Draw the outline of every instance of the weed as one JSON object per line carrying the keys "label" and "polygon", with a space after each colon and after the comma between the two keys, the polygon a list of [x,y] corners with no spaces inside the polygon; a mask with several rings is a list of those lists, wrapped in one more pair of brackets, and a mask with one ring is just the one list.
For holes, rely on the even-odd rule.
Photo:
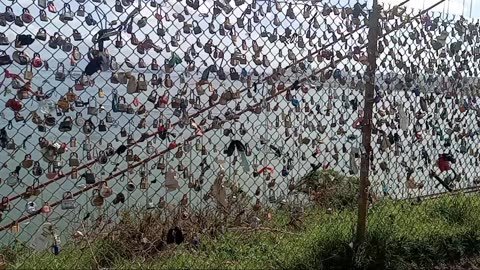
{"label": "weed", "polygon": [[[190,212],[189,218],[181,220],[186,237],[183,245],[163,244],[165,231],[173,225],[172,221],[164,219],[165,212],[151,211],[134,216],[126,212],[121,222],[107,235],[98,239],[89,247],[81,243],[65,247],[59,256],[49,254],[30,254],[26,249],[15,246],[0,250],[12,268],[44,268],[55,269],[92,268],[147,269],[173,268],[178,269],[210,269],[214,268],[231,269],[257,268],[268,269],[280,268],[303,269],[307,268],[322,269],[430,269],[439,264],[449,264],[457,262],[463,258],[480,255],[480,197],[476,195],[462,195],[446,196],[422,202],[419,206],[405,201],[386,200],[376,204],[369,210],[367,238],[354,255],[351,245],[356,216],[356,211],[350,201],[355,202],[353,191],[348,200],[345,194],[337,197],[340,188],[330,188],[330,193],[315,205],[306,208],[302,228],[290,226],[290,215],[289,206],[278,209],[263,209],[273,215],[271,221],[264,221],[259,229],[253,230],[245,223],[250,215],[259,214],[249,211],[245,212],[245,219],[237,227],[235,220],[240,210],[231,208],[233,215],[216,215],[214,210]],[[335,178],[334,182],[343,187],[354,183],[346,184],[347,178],[327,172]],[[324,208],[333,205],[337,206],[332,213]],[[318,188],[326,185],[318,182]],[[190,241],[195,238],[196,244]]]}

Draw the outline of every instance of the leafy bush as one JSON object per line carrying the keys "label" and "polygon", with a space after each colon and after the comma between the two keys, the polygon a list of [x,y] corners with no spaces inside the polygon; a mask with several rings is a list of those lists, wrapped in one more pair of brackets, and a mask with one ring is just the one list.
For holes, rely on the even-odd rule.
{"label": "leafy bush", "polygon": [[331,208],[337,210],[348,209],[352,209],[356,207],[357,203],[359,183],[359,177],[349,177],[333,170],[317,170],[309,173],[302,178],[297,185],[297,189],[305,194],[309,194],[315,203],[324,208]]}

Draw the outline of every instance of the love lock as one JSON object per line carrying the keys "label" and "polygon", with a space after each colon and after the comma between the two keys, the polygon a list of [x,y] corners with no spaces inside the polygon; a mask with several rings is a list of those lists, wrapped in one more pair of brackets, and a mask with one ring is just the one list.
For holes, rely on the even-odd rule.
{"label": "love lock", "polygon": [[25,209],[27,213],[31,215],[31,214],[35,214],[38,210],[37,211],[37,206],[35,202],[31,201],[27,202]]}
{"label": "love lock", "polygon": [[57,66],[55,74],[55,80],[60,81],[64,81],[66,77],[65,72],[65,68],[63,64],[64,63],[58,63]]}
{"label": "love lock", "polygon": [[9,176],[5,179],[6,184],[11,187],[15,187],[19,182],[19,177],[18,173],[14,172],[11,172]]}
{"label": "love lock", "polygon": [[93,192],[92,197],[90,201],[93,207],[94,206],[99,207],[103,205],[104,203],[104,199],[100,194],[100,190],[98,189],[94,189]]}
{"label": "love lock", "polygon": [[5,104],[6,107],[11,109],[12,110],[16,112],[20,111],[23,107],[23,103],[19,100],[15,98],[11,98],[13,99],[9,99]]}
{"label": "love lock", "polygon": [[112,188],[109,187],[106,181],[103,181],[100,187],[100,196],[104,198],[106,198],[110,197],[113,193],[113,192]]}
{"label": "love lock", "polygon": [[269,202],[273,204],[277,202],[277,198],[276,198],[274,190],[270,189],[269,192],[269,196],[268,198]]}
{"label": "love lock", "polygon": [[95,184],[96,180],[95,182],[95,175],[90,169],[86,172],[85,172],[84,176],[86,181],[86,184],[90,185],[91,184]]}
{"label": "love lock", "polygon": [[70,5],[67,3],[65,3],[63,8],[59,16],[60,21],[64,22],[65,23],[71,21],[73,21],[73,13],[72,13]]}
{"label": "love lock", "polygon": [[446,153],[442,154],[439,154],[437,162],[437,164],[441,172],[451,170],[451,164],[449,163],[455,163],[456,161],[456,160],[451,153]]}
{"label": "love lock", "polygon": [[54,169],[61,169],[63,167],[63,163],[61,155],[57,155],[54,160],[53,159],[52,165]]}
{"label": "love lock", "polygon": [[76,202],[73,198],[73,196],[71,192],[66,192],[63,194],[63,198],[61,203],[61,207],[63,210],[67,210],[76,208]]}
{"label": "love lock", "polygon": [[[98,106],[97,101],[95,97],[91,97],[88,102],[89,104],[87,108],[87,113],[90,115],[98,115]],[[93,100],[93,105],[92,103]]]}
{"label": "love lock", "polygon": [[130,180],[129,180],[126,186],[126,190],[130,192],[133,192],[136,188],[135,184]]}

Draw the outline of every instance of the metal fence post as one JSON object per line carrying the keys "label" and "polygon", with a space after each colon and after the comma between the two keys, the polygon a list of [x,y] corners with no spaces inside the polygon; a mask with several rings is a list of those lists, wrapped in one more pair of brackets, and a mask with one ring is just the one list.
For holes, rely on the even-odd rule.
{"label": "metal fence post", "polygon": [[362,152],[359,190],[358,213],[356,236],[355,243],[357,248],[365,239],[367,222],[368,200],[369,188],[370,184],[369,179],[370,157],[372,154],[371,140],[372,128],[372,115],[374,100],[376,66],[377,52],[377,46],[379,18],[379,8],[377,0],[373,0],[372,9],[369,18],[368,49],[368,64],[365,76],[364,112],[362,134],[362,148],[364,149]]}

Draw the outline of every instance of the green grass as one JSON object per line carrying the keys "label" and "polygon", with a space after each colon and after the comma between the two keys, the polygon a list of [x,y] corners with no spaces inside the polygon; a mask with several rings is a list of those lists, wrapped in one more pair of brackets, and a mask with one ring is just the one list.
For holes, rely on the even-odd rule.
{"label": "green grass", "polygon": [[355,257],[349,245],[352,241],[353,229],[356,219],[356,210],[347,209],[328,215],[323,209],[317,208],[307,209],[303,230],[288,227],[288,213],[280,211],[276,212],[272,221],[263,227],[275,228],[275,231],[261,230],[257,231],[241,230],[230,230],[217,238],[205,237],[201,239],[201,245],[197,248],[187,245],[172,247],[159,255],[147,260],[128,257],[128,247],[119,246],[112,242],[96,242],[91,249],[78,250],[72,247],[65,248],[59,256],[48,254],[31,254],[23,249],[15,250],[3,250],[12,268],[45,269],[58,269],[89,268],[96,267],[95,259],[103,267],[122,269],[151,269],[166,268],[185,269],[230,268],[263,269],[286,268],[346,269],[354,266],[364,269],[390,269],[431,268],[434,264],[455,262],[464,257],[480,255],[480,200],[478,196],[455,195],[423,202],[419,205],[412,205],[406,201],[401,202],[385,201],[374,206],[369,213],[367,242],[358,249]]}

